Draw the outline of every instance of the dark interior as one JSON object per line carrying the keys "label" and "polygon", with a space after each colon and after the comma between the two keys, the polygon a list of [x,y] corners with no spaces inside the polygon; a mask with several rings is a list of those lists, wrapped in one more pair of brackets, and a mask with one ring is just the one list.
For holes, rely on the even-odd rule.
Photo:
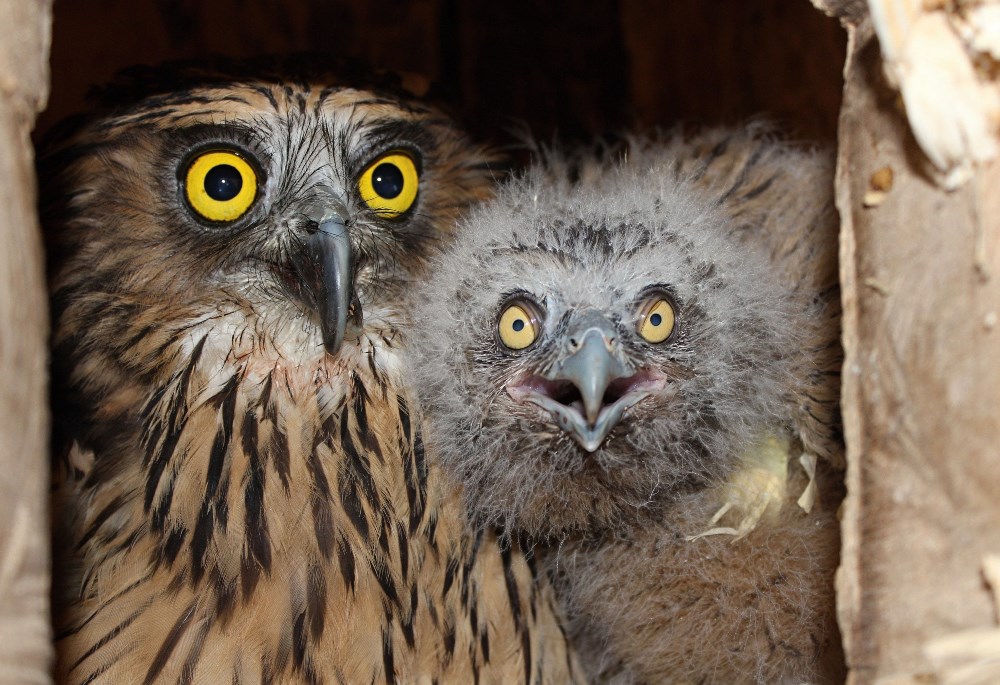
{"label": "dark interior", "polygon": [[120,68],[139,63],[154,64],[170,59],[309,51],[343,54],[399,71],[413,90],[431,89],[480,140],[503,144],[528,131],[541,140],[583,141],[629,129],[694,124],[733,123],[749,116],[766,115],[797,137],[832,141],[835,136],[846,35],[837,22],[820,13],[804,0],[556,0],[552,2],[431,0],[328,0],[281,2],[274,0],[62,0],[54,4],[51,104],[38,123],[40,133],[64,116],[84,108],[87,88],[107,80]]}

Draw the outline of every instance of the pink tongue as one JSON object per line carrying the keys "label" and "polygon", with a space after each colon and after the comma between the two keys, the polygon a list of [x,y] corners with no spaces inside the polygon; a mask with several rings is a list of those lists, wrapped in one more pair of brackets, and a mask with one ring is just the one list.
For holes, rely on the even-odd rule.
{"label": "pink tongue", "polygon": [[[538,375],[529,375],[515,381],[507,386],[509,394],[516,399],[523,400],[528,393],[536,393],[565,405],[582,410],[582,403],[579,390],[570,382],[563,380],[550,380]],[[631,376],[615,379],[609,384],[604,397],[604,404],[611,404],[630,392],[642,389],[654,389],[663,386],[663,379],[648,371],[642,370]]]}

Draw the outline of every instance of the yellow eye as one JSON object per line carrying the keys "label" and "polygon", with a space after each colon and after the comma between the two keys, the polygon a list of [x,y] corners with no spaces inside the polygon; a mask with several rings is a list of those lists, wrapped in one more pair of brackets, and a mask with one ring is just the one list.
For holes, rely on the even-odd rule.
{"label": "yellow eye", "polygon": [[401,216],[413,205],[417,195],[419,180],[415,162],[409,154],[401,151],[394,151],[382,155],[369,165],[361,176],[358,186],[361,197],[368,207],[382,218],[395,219]]}
{"label": "yellow eye", "polygon": [[513,303],[507,306],[501,314],[498,324],[498,334],[501,342],[508,348],[514,350],[524,349],[534,343],[538,336],[538,324],[537,317],[533,316],[526,304]]}
{"label": "yellow eye", "polygon": [[637,323],[637,330],[640,336],[648,342],[656,344],[666,341],[671,335],[675,326],[675,313],[671,302],[660,294],[649,299],[640,312],[640,317]]}
{"label": "yellow eye", "polygon": [[234,151],[215,150],[203,153],[191,161],[184,176],[184,193],[189,206],[201,217],[211,222],[232,222],[243,216],[251,206],[256,198],[258,190],[257,175],[252,165],[238,153]]}

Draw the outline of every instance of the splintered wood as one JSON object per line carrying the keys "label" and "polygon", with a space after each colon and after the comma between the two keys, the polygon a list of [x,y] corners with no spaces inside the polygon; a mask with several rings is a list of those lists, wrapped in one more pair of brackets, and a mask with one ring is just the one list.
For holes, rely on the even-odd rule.
{"label": "splintered wood", "polygon": [[1000,57],[1000,4],[993,0],[870,0],[871,19],[878,37],[884,61],[884,72],[890,83],[901,93],[911,129],[923,152],[943,175],[943,186],[955,189],[972,177],[976,165],[995,159],[1000,148],[998,125],[1000,121],[1000,87],[995,78]]}
{"label": "splintered wood", "polygon": [[[995,685],[1000,682],[1000,627],[963,630],[932,639],[924,645],[923,652],[929,663],[929,672],[917,675],[899,675],[880,678],[876,685]],[[1000,611],[1000,576],[1000,555],[988,555],[983,561],[983,574],[993,593],[995,610]]]}
{"label": "splintered wood", "polygon": [[829,12],[849,5],[856,13],[842,18],[850,33],[840,127],[837,197],[842,220],[841,255],[845,352],[843,408],[848,455],[848,495],[843,512],[843,556],[838,581],[839,613],[852,684],[888,685],[973,685],[1000,682],[1000,646],[995,589],[1000,538],[1000,333],[996,326],[1000,305],[1000,167],[996,159],[1000,114],[995,62],[1000,34],[998,3],[973,1],[871,0],[872,18],[857,13],[857,3],[815,2]]}
{"label": "splintered wood", "polygon": [[0,360],[0,455],[0,683],[46,683],[50,681],[51,641],[48,612],[49,572],[49,547],[47,505],[49,462],[47,451],[48,427],[46,385],[47,313],[41,243],[35,211],[35,187],[32,146],[29,137],[37,113],[44,105],[49,86],[47,62],[51,21],[49,1],[23,2],[16,0],[0,0],[0,213]]}

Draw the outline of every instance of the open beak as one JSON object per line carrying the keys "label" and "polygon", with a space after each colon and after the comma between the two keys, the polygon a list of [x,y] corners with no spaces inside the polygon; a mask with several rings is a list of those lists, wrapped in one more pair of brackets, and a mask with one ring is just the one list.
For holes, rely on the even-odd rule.
{"label": "open beak", "polygon": [[649,370],[636,370],[621,360],[617,352],[616,334],[611,322],[592,312],[567,333],[573,343],[568,354],[554,365],[549,373],[542,375],[528,375],[515,380],[508,388],[509,394],[516,399],[533,403],[548,412],[556,424],[588,452],[595,452],[630,408],[653,392],[665,388],[666,378]]}
{"label": "open beak", "polygon": [[350,235],[343,219],[338,216],[322,220],[318,225],[318,230],[306,238],[301,247],[292,258],[293,265],[319,316],[325,350],[332,355],[336,354],[342,346],[346,331],[348,311],[354,298]]}

